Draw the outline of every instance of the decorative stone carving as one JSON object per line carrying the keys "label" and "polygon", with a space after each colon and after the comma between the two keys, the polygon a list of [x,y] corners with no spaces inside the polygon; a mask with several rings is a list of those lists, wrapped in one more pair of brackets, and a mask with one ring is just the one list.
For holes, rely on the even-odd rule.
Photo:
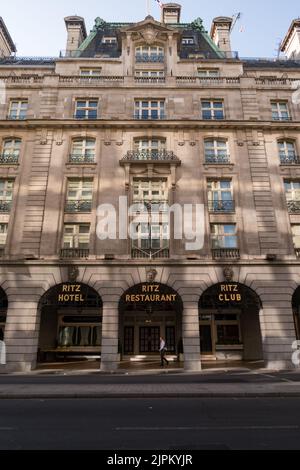
{"label": "decorative stone carving", "polygon": [[230,267],[225,267],[223,271],[224,277],[227,282],[232,282],[234,276],[234,272],[232,268]]}
{"label": "decorative stone carving", "polygon": [[68,269],[68,280],[71,282],[76,282],[79,274],[79,271],[77,266],[69,266]]}
{"label": "decorative stone carving", "polygon": [[151,270],[148,270],[146,275],[147,279],[147,281],[148,283],[152,283],[156,281],[155,280],[157,276],[158,272],[154,269],[149,269]]}
{"label": "decorative stone carving", "polygon": [[144,29],[141,33],[141,35],[147,44],[153,44],[155,41],[157,37],[158,33],[153,27],[149,26],[148,27]]}

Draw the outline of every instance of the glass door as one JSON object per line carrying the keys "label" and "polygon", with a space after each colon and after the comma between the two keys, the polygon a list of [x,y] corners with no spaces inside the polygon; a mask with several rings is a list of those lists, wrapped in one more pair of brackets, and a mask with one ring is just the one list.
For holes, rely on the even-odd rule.
{"label": "glass door", "polygon": [[147,353],[154,354],[152,353],[157,353],[159,352],[160,342],[160,327],[140,327],[139,349],[141,354]]}

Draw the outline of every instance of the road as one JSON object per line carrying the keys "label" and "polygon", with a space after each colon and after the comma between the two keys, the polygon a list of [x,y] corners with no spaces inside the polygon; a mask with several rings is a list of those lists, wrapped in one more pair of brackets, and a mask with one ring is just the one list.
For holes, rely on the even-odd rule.
{"label": "road", "polygon": [[150,399],[46,400],[0,400],[0,450],[13,450],[43,449],[90,450],[99,449],[116,450],[175,450],[262,449],[300,449],[300,399],[295,398],[219,399],[157,399]]}

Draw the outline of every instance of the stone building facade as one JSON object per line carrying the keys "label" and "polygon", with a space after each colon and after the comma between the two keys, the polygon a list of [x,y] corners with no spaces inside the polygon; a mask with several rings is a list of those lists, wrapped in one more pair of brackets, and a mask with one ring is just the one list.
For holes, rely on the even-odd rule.
{"label": "stone building facade", "polygon": [[[163,6],[161,22],[149,16],[139,23],[108,23],[98,17],[91,32],[87,34],[84,18],[66,17],[67,49],[57,58],[18,58],[4,22],[0,18],[0,244],[0,330],[7,347],[7,364],[0,371],[33,370],[39,362],[58,360],[68,354],[101,354],[101,370],[115,370],[122,361],[151,359],[156,355],[160,335],[167,338],[169,356],[182,361],[186,370],[201,370],[202,360],[263,361],[268,368],[292,367],[293,344],[299,336],[300,274],[300,108],[297,93],[300,77],[299,20],[294,21],[282,46],[285,57],[277,60],[241,59],[232,50],[230,40],[232,18],[216,17],[209,35],[200,19],[180,24],[180,5],[168,4]],[[120,195],[131,203],[143,203],[142,220],[136,227],[137,239],[102,240],[97,234],[100,204],[110,204],[119,209]],[[167,239],[163,236],[173,225],[163,211],[166,204],[191,204],[204,206],[204,245],[198,249],[187,250],[185,240]]]}

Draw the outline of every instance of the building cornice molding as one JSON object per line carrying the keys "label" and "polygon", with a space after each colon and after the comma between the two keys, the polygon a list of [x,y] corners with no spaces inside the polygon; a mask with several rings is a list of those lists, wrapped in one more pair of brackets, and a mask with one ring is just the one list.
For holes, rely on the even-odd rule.
{"label": "building cornice molding", "polygon": [[16,51],[16,47],[7,28],[5,23],[2,17],[0,17],[0,28],[2,31],[8,44],[11,49],[11,51],[15,53]]}

